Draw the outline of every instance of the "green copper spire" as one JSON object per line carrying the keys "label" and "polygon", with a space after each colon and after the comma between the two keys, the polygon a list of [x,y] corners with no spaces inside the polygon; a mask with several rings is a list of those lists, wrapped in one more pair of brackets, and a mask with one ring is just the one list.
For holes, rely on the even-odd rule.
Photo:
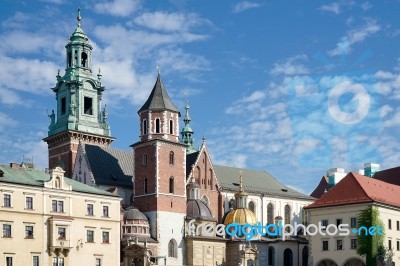
{"label": "green copper spire", "polygon": [[181,136],[182,140],[183,143],[188,145],[186,149],[187,154],[189,154],[198,151],[194,148],[194,144],[193,135],[194,133],[191,127],[190,126],[190,122],[191,120],[189,115],[189,111],[190,107],[187,100],[185,107],[185,116],[183,120],[185,125],[181,132]]}

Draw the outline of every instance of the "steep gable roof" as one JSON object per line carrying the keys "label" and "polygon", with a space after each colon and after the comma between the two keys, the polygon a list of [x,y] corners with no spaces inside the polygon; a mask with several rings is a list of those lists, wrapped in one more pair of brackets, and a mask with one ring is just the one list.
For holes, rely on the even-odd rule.
{"label": "steep gable roof", "polygon": [[376,202],[382,203],[398,207],[400,207],[400,186],[393,185],[382,181],[355,173],[350,173],[337,184],[313,203],[307,206],[306,208],[315,208],[333,206],[345,205],[361,203]]}
{"label": "steep gable roof", "polygon": [[[50,175],[42,171],[36,169],[30,168],[23,168],[15,169],[5,165],[0,165],[0,171],[3,171],[3,177],[0,177],[0,182],[16,184],[29,186],[44,187],[44,183],[50,181]],[[96,188],[76,181],[66,177],[63,181],[72,187],[72,191],[93,194],[103,195],[108,196],[118,197],[120,196]]]}
{"label": "steep gable roof", "polygon": [[327,176],[323,176],[320,181],[318,185],[310,195],[311,196],[315,198],[319,198],[327,191],[329,187],[328,182],[328,178]]}
{"label": "steep gable roof", "polygon": [[396,168],[392,168],[376,172],[374,176],[372,176],[376,179],[389,183],[400,186],[400,167],[394,167]]}
{"label": "steep gable roof", "polygon": [[239,171],[242,171],[243,179],[243,187],[246,192],[261,193],[267,195],[294,198],[308,199],[312,200],[313,198],[309,196],[302,193],[296,191],[284,185],[280,182],[274,177],[268,173],[263,171],[259,171],[218,165],[214,165],[214,170],[219,183],[222,188],[233,191],[237,191],[239,184]]}
{"label": "steep gable roof", "polygon": [[169,96],[161,80],[160,74],[158,74],[156,82],[147,100],[144,104],[139,110],[138,113],[141,113],[142,111],[149,110],[168,110],[180,113],[179,112],[177,108],[172,101]]}
{"label": "steep gable roof", "polygon": [[133,166],[133,154],[132,152],[116,149],[109,147],[102,147],[88,144],[84,144],[84,150],[86,159],[89,165],[93,175],[96,184],[108,185],[121,186],[132,187],[132,179],[134,171]]}

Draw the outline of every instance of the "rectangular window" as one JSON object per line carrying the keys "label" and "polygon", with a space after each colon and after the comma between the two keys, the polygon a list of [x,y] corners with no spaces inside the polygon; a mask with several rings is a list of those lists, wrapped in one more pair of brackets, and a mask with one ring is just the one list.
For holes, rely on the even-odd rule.
{"label": "rectangular window", "polygon": [[59,227],[58,230],[58,239],[66,239],[66,228],[62,227]]}
{"label": "rectangular window", "polygon": [[96,258],[96,266],[101,266],[101,259],[100,258]]}
{"label": "rectangular window", "polygon": [[389,239],[388,242],[388,249],[391,250],[392,248],[392,240]]}
{"label": "rectangular window", "polygon": [[357,239],[351,239],[351,249],[357,249]]}
{"label": "rectangular window", "polygon": [[6,266],[13,266],[13,258],[11,257],[6,257]]}
{"label": "rectangular window", "polygon": [[11,238],[12,237],[11,232],[11,225],[9,224],[3,224],[3,237],[7,238]]}
{"label": "rectangular window", "polygon": [[326,227],[324,228],[322,229],[325,230],[326,230],[326,228],[328,225],[328,220],[324,219],[323,221],[322,219],[322,226]]}
{"label": "rectangular window", "polygon": [[91,115],[93,115],[93,109],[92,102],[92,98],[86,97],[84,97],[84,114]]}
{"label": "rectangular window", "polygon": [[103,206],[103,217],[109,217],[109,207],[107,206]]}
{"label": "rectangular window", "polygon": [[87,215],[89,216],[93,216],[94,215],[93,204],[87,204]]}
{"label": "rectangular window", "polygon": [[400,251],[400,242],[398,239],[397,242],[397,251]]}
{"label": "rectangular window", "polygon": [[58,266],[64,266],[64,258],[58,258]]}
{"label": "rectangular window", "polygon": [[94,242],[94,231],[90,230],[88,230],[87,233],[87,242]]}
{"label": "rectangular window", "polygon": [[343,248],[343,241],[341,240],[337,240],[337,250],[342,250]]}
{"label": "rectangular window", "polygon": [[39,256],[33,256],[33,266],[39,266]]}
{"label": "rectangular window", "polygon": [[109,243],[109,232],[103,231],[102,233],[102,237],[103,243]]}
{"label": "rectangular window", "polygon": [[52,201],[52,211],[55,212],[64,212],[64,206],[63,201],[53,200]]}
{"label": "rectangular window", "polygon": [[26,197],[26,203],[25,208],[28,209],[33,209],[33,197]]}
{"label": "rectangular window", "polygon": [[328,241],[323,241],[322,244],[322,249],[323,251],[327,251],[328,249]]}
{"label": "rectangular window", "polygon": [[148,193],[148,189],[147,178],[145,178],[144,181],[144,194]]}
{"label": "rectangular window", "polygon": [[32,239],[33,237],[33,226],[25,226],[25,238],[29,238]]}
{"label": "rectangular window", "polygon": [[341,223],[342,225],[342,219],[338,219],[336,220],[336,224],[338,227]]}
{"label": "rectangular window", "polygon": [[52,264],[52,266],[58,266],[58,258],[57,257],[53,257]]}
{"label": "rectangular window", "polygon": [[61,115],[65,115],[66,113],[66,99],[64,96],[61,100]]}
{"label": "rectangular window", "polygon": [[357,218],[353,217],[353,219],[352,217],[350,221],[351,223],[350,222],[351,228],[356,228],[357,226]]}
{"label": "rectangular window", "polygon": [[4,194],[4,205],[2,206],[7,207],[11,207],[11,195],[9,194]]}
{"label": "rectangular window", "polygon": [[388,219],[388,229],[391,229],[392,226],[391,219]]}
{"label": "rectangular window", "polygon": [[396,221],[396,229],[399,230],[400,230],[400,222],[398,221]]}

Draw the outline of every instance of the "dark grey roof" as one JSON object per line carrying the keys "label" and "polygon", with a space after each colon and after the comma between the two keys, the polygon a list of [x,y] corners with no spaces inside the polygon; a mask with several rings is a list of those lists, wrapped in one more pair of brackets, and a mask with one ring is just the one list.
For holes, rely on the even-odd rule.
{"label": "dark grey roof", "polygon": [[190,219],[198,219],[211,221],[215,221],[215,219],[213,218],[210,210],[205,203],[198,199],[189,199],[187,203],[187,218]]}
{"label": "dark grey roof", "polygon": [[85,144],[84,147],[86,154],[87,159],[93,174],[96,184],[109,185],[119,186],[132,187],[132,179],[134,171],[133,166],[133,152],[130,152],[117,149],[114,149],[110,147],[101,147],[89,144]]}
{"label": "dark grey roof", "polygon": [[296,191],[284,185],[280,182],[274,177],[268,173],[263,171],[259,171],[232,167],[217,165],[213,165],[214,171],[220,186],[224,189],[235,191],[239,190],[239,171],[242,171],[243,179],[243,184],[245,192],[254,193],[258,193],[267,195],[284,197],[295,198],[308,199],[313,200],[314,198],[304,194]]}
{"label": "dark grey roof", "polygon": [[158,74],[156,82],[149,96],[149,97],[145,103],[140,109],[138,112],[139,113],[146,110],[168,110],[180,113],[174,104],[171,100],[161,80],[160,74]]}
{"label": "dark grey roof", "polygon": [[198,157],[199,153],[198,150],[197,152],[191,153],[186,155],[186,169],[187,179],[188,179],[190,174],[192,170],[192,167],[195,163]]}
{"label": "dark grey roof", "polygon": [[135,207],[130,207],[125,210],[123,218],[125,219],[123,220],[145,220],[147,221],[148,219],[144,214]]}

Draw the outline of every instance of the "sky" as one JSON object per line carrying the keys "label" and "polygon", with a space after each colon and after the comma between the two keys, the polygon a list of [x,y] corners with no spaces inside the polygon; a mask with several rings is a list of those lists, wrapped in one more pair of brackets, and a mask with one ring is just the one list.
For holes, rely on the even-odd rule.
{"label": "sky", "polygon": [[184,114],[185,100],[189,101],[196,146],[200,145],[204,136],[213,163],[266,171],[287,185],[305,193],[310,193],[328,169],[338,167],[350,171],[362,169],[365,162],[379,163],[382,169],[399,166],[400,144],[400,22],[398,18],[400,1],[216,1],[175,0],[165,1],[119,0],[95,0],[79,1],[57,0],[32,0],[26,1],[0,0],[0,163],[22,162],[23,158],[31,158],[39,169],[47,168],[47,144],[41,140],[47,136],[49,121],[47,114],[56,108],[55,96],[51,89],[55,86],[58,68],[63,75],[65,68],[65,44],[76,27],[77,8],[81,9],[82,27],[93,47],[93,65],[95,70],[101,69],[103,83],[106,87],[102,104],[107,104],[112,135],[116,138],[111,147],[128,150],[131,144],[139,140],[139,124],[137,112],[148,96],[155,82],[159,65],[163,82],[176,106]]}

